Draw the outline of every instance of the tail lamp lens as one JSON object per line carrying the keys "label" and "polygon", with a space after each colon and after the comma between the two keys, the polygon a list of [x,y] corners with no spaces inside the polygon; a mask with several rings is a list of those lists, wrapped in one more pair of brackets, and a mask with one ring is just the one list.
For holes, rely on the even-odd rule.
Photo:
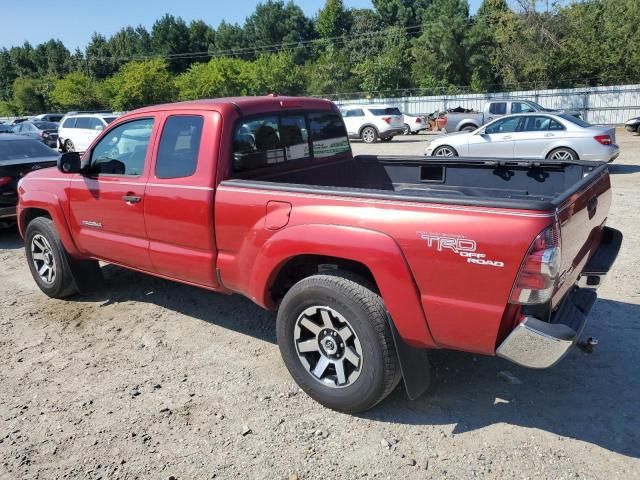
{"label": "tail lamp lens", "polygon": [[383,117],[383,121],[384,121],[389,124],[391,123],[391,117]]}
{"label": "tail lamp lens", "polygon": [[422,123],[422,119],[418,117],[417,117],[415,121],[415,123],[419,123],[418,124]]}
{"label": "tail lamp lens", "polygon": [[4,186],[11,182],[11,177],[6,177],[0,177],[0,187],[3,186]]}
{"label": "tail lamp lens", "polygon": [[549,301],[555,290],[561,263],[560,237],[558,229],[555,225],[546,229],[538,235],[530,247],[524,260],[511,293],[510,302],[523,305],[540,304]]}
{"label": "tail lamp lens", "polygon": [[612,144],[612,140],[610,136],[608,135],[598,135],[594,137],[595,140],[601,144],[606,145],[610,145]]}

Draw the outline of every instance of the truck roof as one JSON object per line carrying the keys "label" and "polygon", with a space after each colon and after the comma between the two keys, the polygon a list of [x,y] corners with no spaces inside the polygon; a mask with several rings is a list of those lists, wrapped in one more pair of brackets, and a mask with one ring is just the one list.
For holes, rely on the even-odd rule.
{"label": "truck roof", "polygon": [[220,110],[224,111],[234,109],[239,110],[243,114],[248,114],[285,109],[330,110],[338,112],[337,107],[331,101],[318,98],[269,95],[265,96],[256,96],[230,97],[187,101],[155,105],[141,108],[128,113],[143,113],[147,112],[181,110],[189,109],[198,110]]}

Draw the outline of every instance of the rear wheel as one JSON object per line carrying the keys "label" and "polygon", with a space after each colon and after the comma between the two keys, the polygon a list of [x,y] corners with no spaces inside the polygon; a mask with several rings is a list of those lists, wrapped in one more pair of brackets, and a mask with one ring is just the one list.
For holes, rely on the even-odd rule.
{"label": "rear wheel", "polygon": [[69,139],[64,142],[64,150],[67,152],[75,152],[75,148],[74,143],[70,140]]}
{"label": "rear wheel", "polygon": [[411,130],[410,126],[408,124],[404,124],[403,129],[403,133],[404,135],[408,135],[412,133]]}
{"label": "rear wheel", "polygon": [[432,156],[441,157],[457,157],[458,155],[457,151],[452,147],[447,145],[442,146],[438,147],[433,151]]}
{"label": "rear wheel", "polygon": [[554,150],[547,155],[547,159],[561,161],[570,161],[577,160],[578,158],[577,154],[572,150],[568,148],[559,148]]}
{"label": "rear wheel", "polygon": [[399,382],[401,374],[384,304],[378,294],[351,276],[337,272],[331,275],[315,275],[304,279],[293,286],[285,296],[278,312],[277,325],[278,344],[285,364],[298,385],[311,397],[326,407],[345,412],[360,412],[371,408],[387,396]]}
{"label": "rear wheel", "polygon": [[477,129],[475,126],[471,125],[466,125],[461,128],[461,131],[466,132],[472,132],[476,130]]}
{"label": "rear wheel", "polygon": [[361,139],[366,143],[374,143],[378,138],[378,134],[375,128],[371,127],[365,127],[361,132]]}

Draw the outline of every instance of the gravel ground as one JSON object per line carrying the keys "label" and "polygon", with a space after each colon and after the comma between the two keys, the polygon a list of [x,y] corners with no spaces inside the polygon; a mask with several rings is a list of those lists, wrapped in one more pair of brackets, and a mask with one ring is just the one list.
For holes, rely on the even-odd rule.
{"label": "gravel ground", "polygon": [[[109,266],[104,267],[107,286],[99,293],[57,302],[40,294],[26,267],[21,241],[14,230],[0,232],[0,342],[3,365],[0,369],[0,479],[135,479],[198,479],[202,478],[291,479],[411,478],[620,479],[640,478],[640,422],[639,416],[640,268],[637,252],[640,247],[640,196],[640,137],[617,131],[623,153],[613,166],[614,201],[609,223],[623,231],[626,241],[610,278],[602,289],[585,334],[598,337],[601,343],[591,356],[576,349],[555,368],[543,371],[525,370],[499,359],[445,351],[433,352],[434,382],[426,395],[410,403],[400,387],[376,409],[355,417],[321,408],[294,385],[281,360],[275,341],[273,314],[264,312],[243,297],[219,295]],[[355,152],[421,153],[429,136],[421,134],[371,146],[354,143]]]}

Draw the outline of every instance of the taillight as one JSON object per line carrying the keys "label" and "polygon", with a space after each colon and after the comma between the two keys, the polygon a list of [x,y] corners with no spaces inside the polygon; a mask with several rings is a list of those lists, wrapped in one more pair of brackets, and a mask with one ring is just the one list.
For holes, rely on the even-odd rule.
{"label": "taillight", "polygon": [[415,123],[419,123],[418,124],[422,123],[422,119],[419,117],[417,117],[415,121]]}
{"label": "taillight", "polygon": [[601,144],[606,145],[610,145],[612,144],[612,140],[610,136],[608,134],[606,135],[598,135],[594,137],[595,140]]}
{"label": "taillight", "polygon": [[0,177],[0,186],[4,186],[11,182],[12,178],[10,177]]}
{"label": "taillight", "polygon": [[391,117],[383,117],[382,120],[389,124],[391,123]]}
{"label": "taillight", "polygon": [[552,296],[556,287],[561,261],[560,231],[556,223],[539,234],[533,242],[526,255],[511,293],[510,303],[525,305],[546,303]]}

